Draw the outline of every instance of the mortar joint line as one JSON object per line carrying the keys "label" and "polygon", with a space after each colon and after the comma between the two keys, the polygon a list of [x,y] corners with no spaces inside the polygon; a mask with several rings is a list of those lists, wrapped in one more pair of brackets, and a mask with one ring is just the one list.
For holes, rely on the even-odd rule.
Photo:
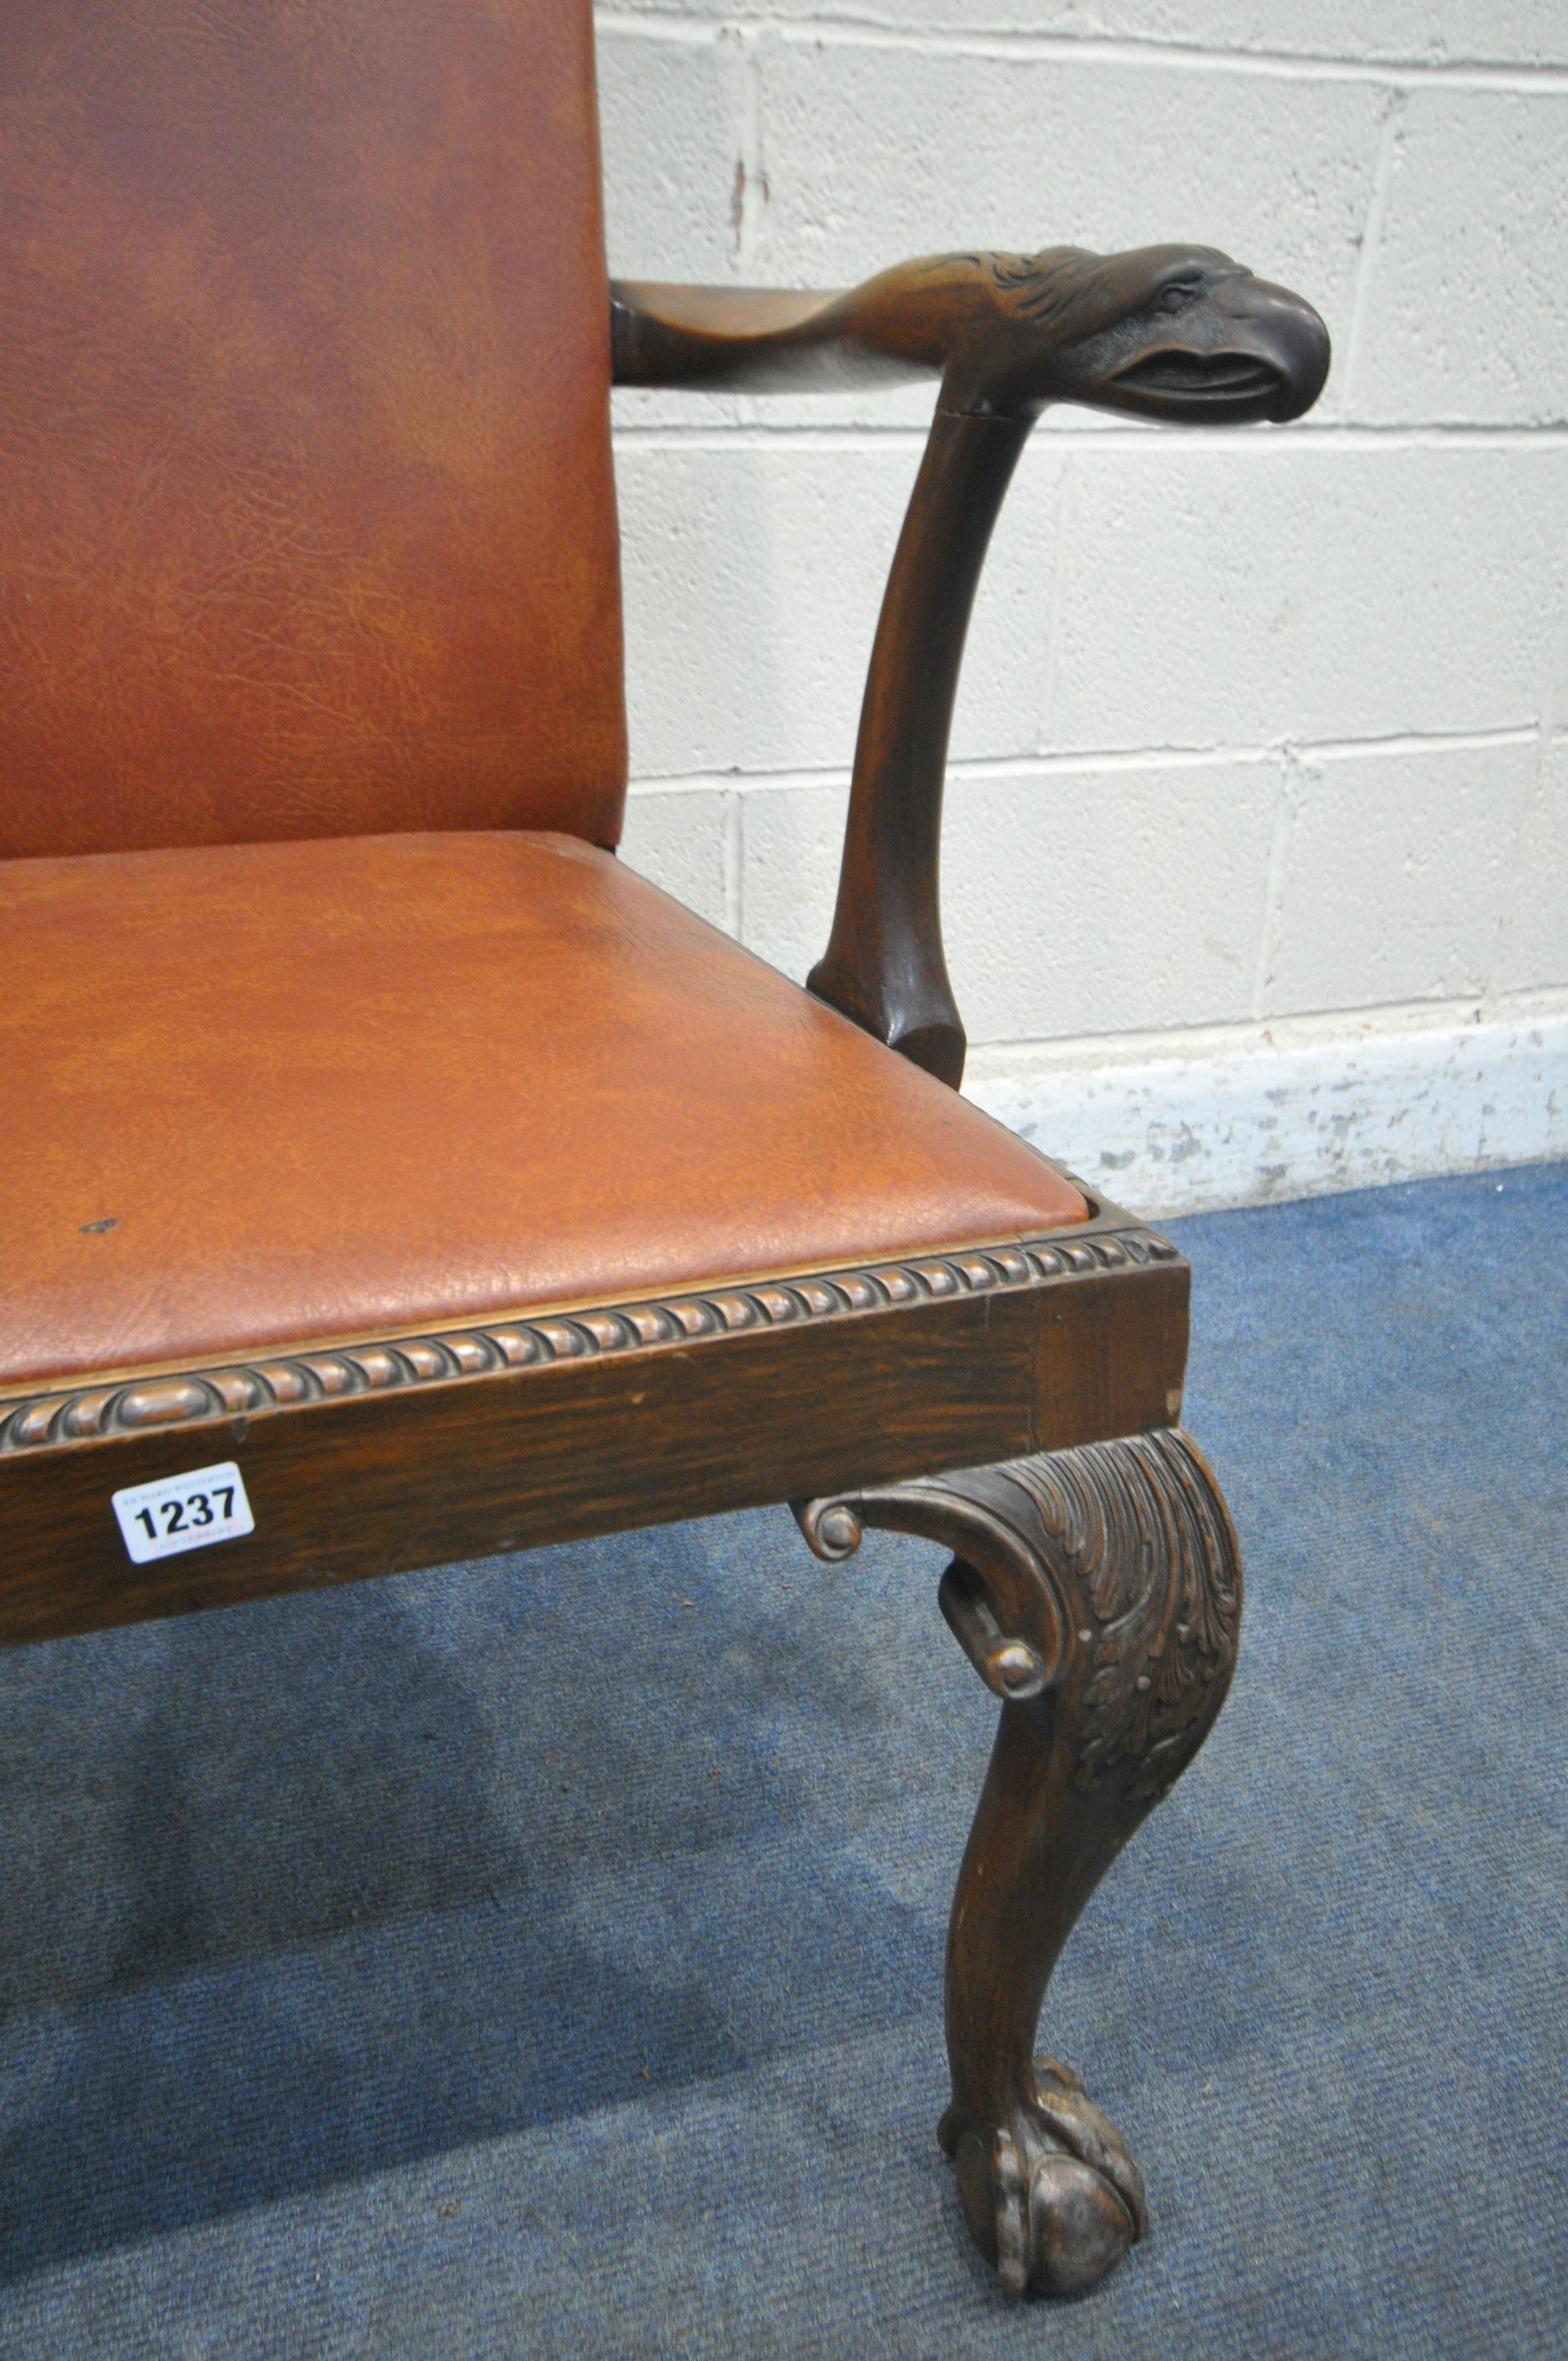
{"label": "mortar joint line", "polygon": [[[1069,434],[1038,434],[1024,458],[1025,467],[1046,453],[1092,453],[1103,450],[1251,452],[1410,450],[1561,449],[1568,446],[1568,420],[1512,423],[1433,422],[1417,424],[1387,424],[1336,420],[1292,424],[1287,429],[1195,427],[1182,430],[1179,445],[1169,433],[1133,425],[1097,426]],[[626,450],[705,452],[794,448],[845,451],[874,447],[921,450],[928,438],[927,426],[867,421],[851,423],[772,422],[760,412],[762,401],[781,397],[744,397],[751,414],[727,422],[655,423],[619,418],[613,427],[615,441]]]}
{"label": "mortar joint line", "polygon": [[[953,784],[1046,776],[1072,776],[1087,771],[1131,773],[1160,768],[1242,767],[1291,761],[1299,778],[1311,764],[1387,756],[1450,754],[1535,745],[1540,735],[1536,721],[1467,731],[1397,732],[1318,740],[1279,738],[1247,743],[1215,741],[1208,744],[1031,750],[1007,756],[957,756],[947,763],[947,777]],[[717,792],[743,799],[748,794],[822,789],[847,792],[852,770],[848,762],[778,769],[758,768],[638,774],[630,784],[636,796]]]}
{"label": "mortar joint line", "polygon": [[[721,52],[729,56],[730,71],[730,143],[733,156],[729,219],[731,264],[743,276],[751,258],[757,237],[759,192],[765,191],[759,157],[758,121],[759,102],[755,56],[755,29],[734,19],[718,25],[714,37]],[[742,403],[740,415],[747,416],[751,405]]]}
{"label": "mortar joint line", "polygon": [[1264,1020],[1274,958],[1277,950],[1299,798],[1300,766],[1295,748],[1284,743],[1277,751],[1279,772],[1265,881],[1251,1002],[1252,1017],[1260,1024]]}
{"label": "mortar joint line", "polygon": [[808,20],[784,19],[764,13],[740,17],[720,16],[696,21],[675,12],[596,10],[600,33],[696,46],[730,30],[772,37],[789,46],[866,47],[934,57],[955,56],[1003,61],[1097,62],[1193,72],[1212,71],[1284,81],[1328,81],[1552,95],[1568,93],[1568,67],[1557,61],[1354,58],[1285,50],[1248,49],[1145,38],[1004,28],[976,34],[828,14]]}
{"label": "mortar joint line", "polygon": [[1545,653],[1545,671],[1535,732],[1535,754],[1529,783],[1514,801],[1508,862],[1509,890],[1504,899],[1492,934],[1494,967],[1486,979],[1489,999],[1497,996],[1497,977],[1513,933],[1523,875],[1526,829],[1530,818],[1543,808],[1549,790],[1549,769],[1557,735],[1558,683],[1568,679],[1568,577],[1566,574],[1558,593],[1558,616]]}
{"label": "mortar joint line", "polygon": [[1049,741],[1058,696],[1068,544],[1075,525],[1076,470],[1070,452],[1063,460],[1052,506],[1053,535],[1050,584],[1046,621],[1046,653],[1035,734],[1036,745],[1043,750]]}
{"label": "mortar joint line", "polygon": [[744,796],[733,786],[727,792],[723,847],[723,901],[725,930],[737,941],[744,940]]}
{"label": "mortar joint line", "polygon": [[1370,291],[1381,249],[1387,203],[1400,144],[1400,120],[1407,103],[1408,92],[1397,88],[1390,93],[1381,118],[1367,208],[1358,245],[1339,408],[1342,420],[1352,411],[1360,371]]}

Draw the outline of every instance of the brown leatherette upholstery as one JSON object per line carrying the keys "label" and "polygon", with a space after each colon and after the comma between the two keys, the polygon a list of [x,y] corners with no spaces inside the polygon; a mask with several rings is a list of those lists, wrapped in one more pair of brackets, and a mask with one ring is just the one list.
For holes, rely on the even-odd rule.
{"label": "brown leatherette upholstery", "polygon": [[555,828],[611,843],[619,833],[625,767],[617,545],[608,430],[609,338],[588,0],[15,0],[0,15],[0,853],[20,855],[430,829]]}
{"label": "brown leatherette upholstery", "polygon": [[275,1345],[1010,1237],[1085,1218],[1081,1196],[1025,1144],[601,852],[568,836],[480,833],[352,839],[0,864],[0,1085],[10,1179],[0,1216],[0,1384],[217,1356]]}

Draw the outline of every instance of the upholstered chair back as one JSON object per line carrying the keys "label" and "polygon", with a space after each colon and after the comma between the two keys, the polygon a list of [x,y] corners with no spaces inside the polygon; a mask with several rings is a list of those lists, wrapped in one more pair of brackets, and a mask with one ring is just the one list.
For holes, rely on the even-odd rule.
{"label": "upholstered chair back", "polygon": [[416,830],[550,827],[610,844],[620,830],[625,758],[617,545],[608,431],[608,315],[588,0],[32,0],[0,10],[0,856]]}

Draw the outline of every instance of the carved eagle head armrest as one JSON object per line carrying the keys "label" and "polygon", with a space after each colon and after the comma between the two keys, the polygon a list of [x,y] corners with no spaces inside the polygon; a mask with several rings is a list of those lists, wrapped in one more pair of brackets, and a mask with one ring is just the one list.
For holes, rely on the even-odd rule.
{"label": "carved eagle head armrest", "polygon": [[611,289],[617,381],[762,392],[822,390],[942,376],[941,407],[965,414],[1029,417],[1054,401],[1080,402],[1172,422],[1217,424],[1292,420],[1311,406],[1328,374],[1328,332],[1310,304],[1206,247],[1163,244],[1108,257],[1073,247],[1050,247],[1032,256],[981,252],[947,254],[902,263],[848,291],[809,291],[619,282]]}
{"label": "carved eagle head armrest", "polygon": [[1310,409],[1327,379],[1331,340],[1310,303],[1205,246],[1163,244],[1108,257],[1069,246],[1026,255],[957,253],[904,263],[851,290],[828,292],[619,283],[611,289],[613,348],[619,382],[792,392],[940,376],[936,415],[883,599],[864,698],[832,938],[808,988],[886,1043],[956,1087],[966,1047],[943,956],[938,889],[942,794],[949,725],[968,619],[992,524],[1032,423],[1048,404],[1066,401],[1171,423],[1214,425],[1290,422]]}
{"label": "carved eagle head armrest", "polygon": [[939,406],[960,412],[1019,416],[1055,402],[1071,402],[1179,423],[1217,424],[1289,421],[1307,412],[1322,389],[1331,358],[1328,333],[1315,309],[1291,291],[1266,281],[1213,248],[1168,244],[1105,257],[1075,247],[1051,247],[1033,256],[991,254],[943,258],[932,268],[948,284],[951,337]]}

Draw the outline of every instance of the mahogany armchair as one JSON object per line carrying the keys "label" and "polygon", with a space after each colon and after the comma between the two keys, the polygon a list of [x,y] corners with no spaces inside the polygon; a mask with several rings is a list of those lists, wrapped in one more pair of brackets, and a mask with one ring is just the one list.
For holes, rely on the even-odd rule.
{"label": "mahogany armchair", "polygon": [[[1294,418],[1322,386],[1328,339],[1310,308],[1206,248],[940,257],[835,295],[606,285],[587,0],[38,0],[0,22],[4,697],[0,699],[0,1072],[11,1163],[0,1265],[0,1639],[15,1643],[745,1505],[789,1500],[819,1556],[847,1558],[869,1524],[927,1534],[952,1549],[940,1605],[1002,1717],[953,1910],[946,1985],[953,2099],[940,2128],[970,2227],[1011,2291],[1090,2286],[1145,2229],[1139,2172],[1074,2075],[1033,2050],[1047,1977],[1096,1879],[1199,1747],[1223,1700],[1235,1652],[1241,1576],[1228,1515],[1203,1460],[1179,1429],[1189,1272],[1174,1248],[958,1097],[965,1041],[943,965],[937,889],[942,766],[965,626],[992,524],[1031,423],[1053,400],[1209,423]],[[626,758],[608,393],[624,383],[794,389],[927,375],[940,391],[872,655],[832,941],[803,992],[617,863]]]}

